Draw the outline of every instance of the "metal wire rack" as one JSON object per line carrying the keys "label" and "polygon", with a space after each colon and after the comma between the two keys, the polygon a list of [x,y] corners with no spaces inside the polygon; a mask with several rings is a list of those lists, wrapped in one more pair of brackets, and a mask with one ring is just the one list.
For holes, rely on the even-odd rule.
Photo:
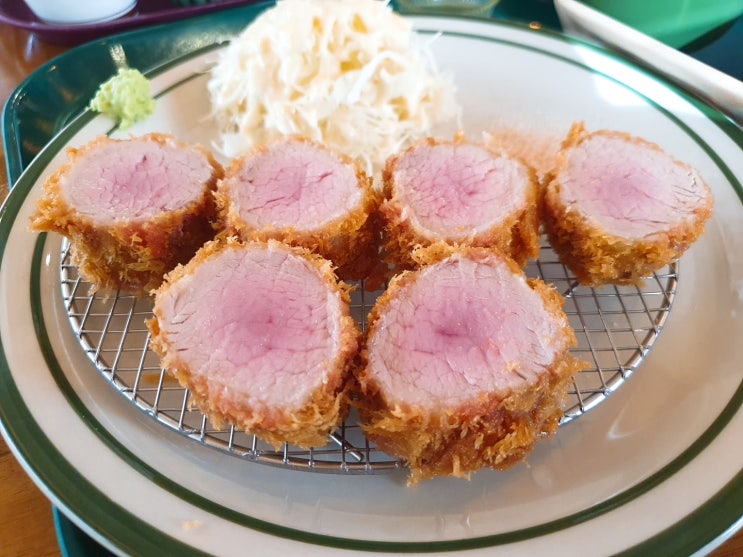
{"label": "metal wire rack", "polygon": [[[188,390],[183,387],[161,367],[158,356],[149,349],[149,332],[144,322],[152,316],[152,301],[123,291],[107,295],[91,294],[90,285],[82,280],[70,258],[69,245],[65,240],[62,247],[60,274],[62,294],[69,321],[81,347],[102,375],[124,396],[140,409],[162,424],[201,443],[251,461],[293,469],[335,473],[366,474],[399,468],[405,465],[378,449],[365,437],[354,411],[331,436],[325,446],[306,450],[288,444],[278,451],[256,437],[234,427],[218,428],[190,403]],[[558,259],[547,243],[543,242],[539,259],[526,268],[527,274],[553,284],[565,299],[565,310],[579,342],[573,354],[592,365],[575,376],[561,426],[594,408],[624,383],[643,361],[655,342],[669,314],[677,288],[678,264],[674,263],[649,277],[642,286],[613,286],[596,289],[580,286]],[[352,294],[351,312],[363,329],[366,324],[366,316],[380,292],[366,292],[360,284]]]}

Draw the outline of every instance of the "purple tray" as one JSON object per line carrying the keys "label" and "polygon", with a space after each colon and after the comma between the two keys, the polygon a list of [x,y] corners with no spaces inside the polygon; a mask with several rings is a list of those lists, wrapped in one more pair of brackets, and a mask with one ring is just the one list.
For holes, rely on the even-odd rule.
{"label": "purple tray", "polygon": [[0,22],[30,31],[43,41],[61,45],[75,45],[118,32],[135,28],[172,21],[240,5],[255,3],[258,0],[213,0],[204,4],[185,6],[180,5],[174,0],[139,0],[136,6],[127,14],[117,19],[103,22],[77,25],[65,25],[45,23],[34,15],[23,0],[0,0]]}

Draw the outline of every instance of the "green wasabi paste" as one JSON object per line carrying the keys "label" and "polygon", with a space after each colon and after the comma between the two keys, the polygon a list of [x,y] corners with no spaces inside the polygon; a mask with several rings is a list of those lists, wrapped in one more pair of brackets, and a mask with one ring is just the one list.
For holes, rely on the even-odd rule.
{"label": "green wasabi paste", "polygon": [[117,74],[102,84],[89,104],[89,108],[98,112],[109,115],[117,121],[120,129],[127,129],[133,124],[146,118],[154,111],[155,102],[151,95],[150,82],[142,73],[135,69],[120,68]]}

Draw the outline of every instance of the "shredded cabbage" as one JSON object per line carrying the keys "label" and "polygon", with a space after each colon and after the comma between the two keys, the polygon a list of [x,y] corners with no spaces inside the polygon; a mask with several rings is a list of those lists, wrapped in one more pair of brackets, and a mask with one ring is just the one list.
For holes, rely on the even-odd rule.
{"label": "shredded cabbage", "polygon": [[424,44],[419,42],[408,21],[393,12],[384,0],[279,0],[276,6],[264,12],[225,48],[211,72],[208,86],[213,112],[220,130],[220,143],[216,147],[227,157],[238,156],[254,146],[284,135],[298,134],[324,143],[363,163],[370,174],[382,167],[386,159],[413,139],[428,134],[434,126],[458,118],[459,112],[451,80],[438,73]]}

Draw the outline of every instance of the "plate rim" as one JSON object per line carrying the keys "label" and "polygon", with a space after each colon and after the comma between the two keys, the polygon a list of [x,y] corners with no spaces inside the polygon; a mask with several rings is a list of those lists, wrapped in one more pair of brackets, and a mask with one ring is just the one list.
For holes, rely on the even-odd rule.
{"label": "plate rim", "polygon": [[0,22],[34,33],[39,37],[53,43],[64,45],[72,45],[137,27],[150,26],[160,23],[176,21],[209,13],[214,11],[230,9],[248,2],[255,3],[263,0],[224,0],[220,2],[202,3],[179,6],[164,3],[153,8],[146,5],[139,7],[135,6],[118,18],[81,25],[47,22],[39,18],[20,0],[6,0],[0,3]]}
{"label": "plate rim", "polygon": [[[47,152],[33,161],[28,170],[24,175],[19,184],[21,187],[14,190],[9,197],[9,199],[0,211],[0,234],[4,233],[3,232],[4,227],[1,223],[6,219],[1,218],[12,213],[14,217],[22,205],[24,198],[31,192],[31,188],[35,181],[34,175],[34,171],[38,172],[36,173],[37,178],[43,168],[48,164],[48,160],[44,163],[46,157],[51,157],[50,151]],[[738,493],[743,492],[743,470],[731,481],[731,482],[722,489],[716,493],[705,503],[704,507],[708,511],[708,505],[711,508],[717,506],[719,503],[718,499],[721,498],[726,501],[730,500],[728,494],[731,490]],[[12,376],[5,355],[0,346],[0,372],[0,387],[4,387],[3,391],[9,388],[12,395],[12,389],[15,387],[12,380]],[[668,529],[671,532],[665,533],[665,531],[659,533],[653,538],[649,539],[642,543],[651,543],[653,539],[658,538],[658,539],[655,543],[663,541],[665,549],[669,549],[666,542],[669,535],[678,538],[682,538],[685,536],[678,536],[679,532],[687,530],[685,524],[688,518],[690,520],[691,514],[684,519],[684,520]],[[743,395],[743,384],[741,384],[733,397],[726,407],[726,414],[730,414],[729,418],[736,413],[740,406],[740,399]],[[360,543],[365,544],[362,548],[352,547],[350,549],[363,549],[375,551],[390,550],[394,548],[395,552],[401,550],[398,543],[394,542],[392,546],[383,546],[378,549],[369,546],[368,544],[376,542],[371,542],[360,540]],[[429,549],[436,551],[446,550],[441,547],[442,542],[409,542],[416,545],[417,547],[410,546],[410,551],[418,551],[427,549],[417,545],[421,543],[427,546],[432,545]],[[716,536],[707,540],[706,543],[712,542],[721,535],[724,535],[727,530],[735,525],[740,520],[740,516],[738,515],[735,521],[730,522],[722,531],[718,531],[717,522],[714,526],[710,524],[710,534],[714,529],[716,532]],[[6,428],[5,420],[0,420],[0,428],[7,439],[11,440],[11,437],[17,441],[20,439],[17,433],[14,437]],[[710,113],[713,117],[709,118],[725,131],[725,120],[721,123],[717,117],[718,113],[710,107]],[[55,137],[52,143],[56,143],[60,141],[64,142],[64,134],[66,129],[67,133],[72,133],[72,129],[76,127],[72,125],[65,128],[62,133]],[[741,191],[740,184],[737,179],[732,181],[733,184],[739,199],[743,199],[743,192]],[[2,237],[0,243],[0,261],[5,250],[7,238]],[[79,513],[75,513],[74,510],[65,505],[63,499],[59,498],[62,508],[67,512],[72,512],[79,517]],[[30,417],[30,410],[26,407],[24,402],[20,398],[19,394],[16,390],[15,394],[18,399],[18,403],[23,405],[24,409],[19,411],[25,410]],[[726,132],[739,146],[743,143],[743,139],[738,135],[736,136]],[[467,545],[462,545],[462,540],[453,540],[457,545],[451,549],[467,549]],[[192,55],[186,55],[176,60],[172,60],[171,63],[176,64],[188,59]],[[17,456],[21,452],[20,447],[22,443],[17,446],[13,443],[9,443],[16,452]],[[88,114],[80,117],[84,119],[74,121],[81,125],[83,120],[92,118],[92,115]],[[639,551],[638,555],[643,554],[642,551],[646,551],[650,548],[644,548],[639,545],[632,549],[638,548],[637,551]],[[58,497],[59,495],[58,491],[51,490],[52,486],[46,484],[44,485],[50,489],[52,495]],[[738,509],[737,511],[733,508],[729,508],[728,518],[732,517],[734,512],[740,513]],[[6,412],[4,407],[7,405],[3,405],[3,408],[0,408],[0,418],[4,417]],[[32,470],[34,473],[38,473],[38,465],[35,469],[30,463],[26,463]],[[580,42],[571,38],[567,38],[568,42]],[[710,516],[714,513],[709,513],[705,511],[704,517]],[[54,448],[49,440],[47,438],[46,441],[52,449]],[[32,277],[38,278],[38,273],[32,273]],[[494,544],[489,544],[476,547],[489,547]],[[273,527],[285,528],[284,527],[272,524],[270,525]],[[501,22],[491,22],[487,24],[493,24],[497,25]],[[43,481],[42,477],[38,476],[34,478]],[[33,425],[39,425],[32,419],[31,421]],[[696,452],[688,458],[693,458],[697,454]],[[98,489],[91,485],[91,489],[97,490]],[[624,553],[627,555],[632,555],[636,553]],[[733,408],[733,401],[737,401],[737,405],[736,403]],[[666,477],[658,479],[662,482]],[[137,533],[141,534],[142,531],[138,529]],[[39,430],[37,433],[41,433],[43,437],[43,432]],[[694,517],[694,520],[699,520],[699,517]],[[719,416],[714,423],[718,423]],[[720,430],[724,429],[724,425],[722,425]],[[43,243],[42,242],[38,242],[37,246]],[[687,454],[686,450],[681,454]],[[161,535],[165,534],[158,530]],[[187,550],[191,551],[190,545]],[[102,513],[95,513],[96,515],[100,515]],[[514,25],[510,23],[505,23],[509,25]],[[618,57],[612,53],[611,53],[614,57]],[[699,549],[695,545],[694,549]],[[560,38],[564,38],[561,34]],[[12,211],[14,207],[16,211]],[[79,487],[79,483],[75,485]],[[295,540],[298,538],[290,538]],[[388,542],[380,542],[386,544]],[[339,547],[334,545],[331,547]],[[202,553],[194,553],[198,555]],[[43,330],[43,325],[40,329]],[[56,376],[55,380],[59,379]],[[677,458],[672,461],[675,462]],[[304,541],[300,539],[297,541]],[[702,105],[706,107],[708,105]],[[12,224],[9,228],[12,228]],[[34,287],[32,286],[32,292]],[[468,540],[464,540],[465,543]],[[313,543],[317,543],[314,540]],[[116,546],[120,548],[122,546]],[[630,64],[630,66],[635,67]],[[326,536],[321,536],[325,538]]]}

